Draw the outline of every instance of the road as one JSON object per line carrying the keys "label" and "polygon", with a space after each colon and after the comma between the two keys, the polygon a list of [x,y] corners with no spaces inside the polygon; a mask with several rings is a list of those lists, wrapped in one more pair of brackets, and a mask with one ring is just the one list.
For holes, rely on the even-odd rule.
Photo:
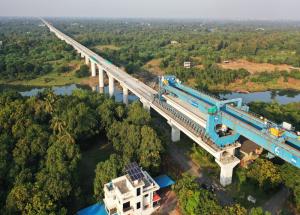
{"label": "road", "polygon": [[284,204],[288,197],[290,193],[288,189],[286,187],[282,187],[280,191],[279,191],[274,195],[273,195],[271,199],[270,199],[263,205],[263,209],[267,211],[271,212],[272,215],[279,215],[282,208],[283,208]]}

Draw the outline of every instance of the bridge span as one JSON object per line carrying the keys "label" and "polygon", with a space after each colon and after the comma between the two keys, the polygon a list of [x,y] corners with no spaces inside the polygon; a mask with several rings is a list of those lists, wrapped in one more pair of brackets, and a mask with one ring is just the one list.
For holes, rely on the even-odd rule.
{"label": "bridge span", "polygon": [[158,92],[144,83],[128,74],[123,70],[76,41],[56,28],[46,20],[42,19],[45,25],[59,38],[69,44],[85,59],[85,63],[91,67],[91,76],[99,76],[99,91],[103,93],[104,83],[104,74],[108,75],[109,83],[109,94],[111,98],[114,94],[116,80],[123,89],[123,101],[127,106],[128,102],[128,92],[130,91],[138,97],[143,105],[144,108],[150,111],[151,108],[165,118],[172,129],[171,134],[172,141],[175,142],[180,140],[180,132],[184,133],[214,157],[221,169],[220,174],[220,183],[224,186],[231,184],[232,180],[233,169],[240,161],[235,155],[235,149],[241,146],[238,142],[223,147],[219,147],[208,139],[199,127],[200,126],[206,128],[207,120],[201,111],[172,96],[164,95],[164,102],[153,96],[158,94]]}

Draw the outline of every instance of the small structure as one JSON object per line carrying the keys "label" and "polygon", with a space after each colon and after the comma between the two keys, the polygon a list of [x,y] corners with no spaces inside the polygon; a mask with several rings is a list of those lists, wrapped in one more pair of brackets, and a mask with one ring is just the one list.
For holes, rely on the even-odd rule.
{"label": "small structure", "polygon": [[263,28],[256,28],[255,31],[265,31],[265,29]]}
{"label": "small structure", "polygon": [[247,167],[247,165],[259,157],[263,151],[263,148],[259,146],[253,142],[245,138],[241,138],[240,142],[242,143],[240,150],[241,156],[241,166]]}
{"label": "small structure", "polygon": [[224,59],[223,63],[227,64],[231,62],[227,60],[225,60]]}
{"label": "small structure", "polygon": [[160,187],[160,189],[169,187],[174,184],[175,184],[175,180],[174,182],[169,176],[165,175],[161,175],[159,176],[158,176],[154,179],[156,182]]}
{"label": "small structure", "polygon": [[172,45],[177,44],[180,42],[173,40],[171,42]]}
{"label": "small structure", "polygon": [[187,69],[191,68],[191,62],[189,61],[185,61],[184,64],[184,68],[189,68]]}
{"label": "small structure", "polygon": [[139,215],[141,214],[146,215],[150,215],[160,207],[160,196],[156,193],[160,188],[159,186],[147,172],[142,170],[135,162],[130,164],[126,168],[126,175],[119,177],[104,185],[104,192],[105,198],[103,199],[106,210],[109,215],[117,214],[120,215]]}
{"label": "small structure", "polygon": [[103,204],[97,203],[93,205],[83,209],[78,212],[77,211],[77,215],[108,215],[105,209],[105,206]]}

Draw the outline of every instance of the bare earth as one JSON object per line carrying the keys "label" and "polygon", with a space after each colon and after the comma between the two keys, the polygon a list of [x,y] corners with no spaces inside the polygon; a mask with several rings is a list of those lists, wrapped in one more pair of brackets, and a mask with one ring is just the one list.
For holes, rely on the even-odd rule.
{"label": "bare earth", "polygon": [[270,90],[275,90],[279,89],[288,90],[300,90],[300,80],[289,78],[287,82],[284,82],[283,78],[281,78],[276,81],[275,79],[273,82],[263,83],[264,84],[251,82],[243,83],[243,80],[238,80],[228,85],[217,85],[213,87],[213,90],[237,91],[243,91],[256,92]]}
{"label": "bare earth", "polygon": [[164,71],[160,68],[159,64],[160,66],[161,59],[154,59],[150,61],[145,64],[144,67],[146,69],[150,72],[155,75],[160,76],[164,74]]}
{"label": "bare earth", "polygon": [[229,63],[223,63],[217,64],[221,67],[225,69],[231,69],[235,70],[243,68],[247,70],[252,74],[253,74],[266,71],[272,71],[279,70],[279,71],[283,70],[290,71],[293,69],[300,69],[300,68],[295,68],[290,65],[285,64],[275,65],[267,63],[260,63],[248,62],[250,61],[240,59],[240,60],[233,61],[229,61]]}

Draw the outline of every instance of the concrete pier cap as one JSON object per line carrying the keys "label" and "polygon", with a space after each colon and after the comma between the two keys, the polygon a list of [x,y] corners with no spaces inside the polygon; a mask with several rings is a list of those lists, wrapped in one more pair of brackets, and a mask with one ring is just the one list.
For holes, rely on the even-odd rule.
{"label": "concrete pier cap", "polygon": [[151,106],[150,107],[150,102],[142,98],[140,100],[143,105],[143,108],[149,112],[150,112]]}

